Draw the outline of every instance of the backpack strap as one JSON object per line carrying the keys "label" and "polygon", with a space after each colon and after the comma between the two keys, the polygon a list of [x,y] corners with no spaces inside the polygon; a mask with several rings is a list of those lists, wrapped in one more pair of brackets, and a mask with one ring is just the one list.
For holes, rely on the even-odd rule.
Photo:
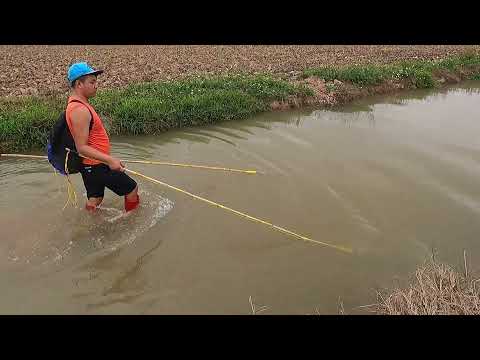
{"label": "backpack strap", "polygon": [[88,107],[89,106],[86,106],[84,102],[81,101],[76,99],[71,99],[73,100],[68,101],[67,105],[73,102],[77,102],[83,104],[88,110],[91,116],[89,127],[89,133],[93,126],[93,115]]}

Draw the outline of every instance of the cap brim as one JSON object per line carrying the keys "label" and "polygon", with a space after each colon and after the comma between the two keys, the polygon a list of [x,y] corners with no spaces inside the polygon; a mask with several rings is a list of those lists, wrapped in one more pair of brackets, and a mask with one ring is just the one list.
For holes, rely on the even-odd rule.
{"label": "cap brim", "polygon": [[91,72],[84,75],[99,75],[103,73],[105,71],[103,70],[95,70]]}

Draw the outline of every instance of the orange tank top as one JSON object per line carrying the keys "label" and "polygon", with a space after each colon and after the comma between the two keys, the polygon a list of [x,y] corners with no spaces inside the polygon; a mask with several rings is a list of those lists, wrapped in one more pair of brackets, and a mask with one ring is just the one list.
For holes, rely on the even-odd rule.
{"label": "orange tank top", "polygon": [[[72,130],[73,128],[71,124],[71,112],[81,106],[85,106],[89,109],[92,116],[93,125],[89,133],[88,140],[87,144],[97,150],[101,152],[110,155],[110,143],[108,135],[106,131],[100,118],[91,105],[78,99],[73,97],[69,97],[67,106],[66,111],[66,120],[73,137],[75,137],[75,133]],[[93,165],[100,164],[100,161],[96,160],[83,159],[83,164],[89,165]],[[77,100],[73,102],[72,100]]]}

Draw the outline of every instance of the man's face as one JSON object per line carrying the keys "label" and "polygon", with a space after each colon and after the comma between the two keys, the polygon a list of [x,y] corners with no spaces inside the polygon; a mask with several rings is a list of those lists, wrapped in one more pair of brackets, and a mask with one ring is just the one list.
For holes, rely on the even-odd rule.
{"label": "man's face", "polygon": [[78,89],[82,91],[83,95],[88,98],[93,97],[96,95],[97,89],[97,79],[95,75],[88,75],[83,79],[82,80],[84,81],[80,81],[78,85]]}

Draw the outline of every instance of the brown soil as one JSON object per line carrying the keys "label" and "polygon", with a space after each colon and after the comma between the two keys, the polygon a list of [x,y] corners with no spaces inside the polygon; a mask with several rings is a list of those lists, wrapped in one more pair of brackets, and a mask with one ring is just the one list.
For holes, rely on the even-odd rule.
{"label": "brown soil", "polygon": [[[259,73],[266,72],[295,81],[302,70],[306,68],[327,65],[340,66],[371,63],[384,64],[407,59],[435,59],[461,53],[467,50],[480,50],[480,46],[389,46],[385,45],[363,46],[211,46],[44,46],[40,45],[28,46],[9,46],[0,46],[0,61],[2,68],[0,75],[0,96],[43,95],[67,92],[66,72],[70,64],[77,61],[88,61],[93,67],[105,69],[105,74],[99,77],[101,87],[106,88],[120,87],[131,83],[158,80],[176,79],[194,74],[219,74],[233,72]],[[323,103],[331,103],[333,95],[318,90],[318,100]],[[324,86],[316,80],[311,80],[311,85],[318,88]]]}

